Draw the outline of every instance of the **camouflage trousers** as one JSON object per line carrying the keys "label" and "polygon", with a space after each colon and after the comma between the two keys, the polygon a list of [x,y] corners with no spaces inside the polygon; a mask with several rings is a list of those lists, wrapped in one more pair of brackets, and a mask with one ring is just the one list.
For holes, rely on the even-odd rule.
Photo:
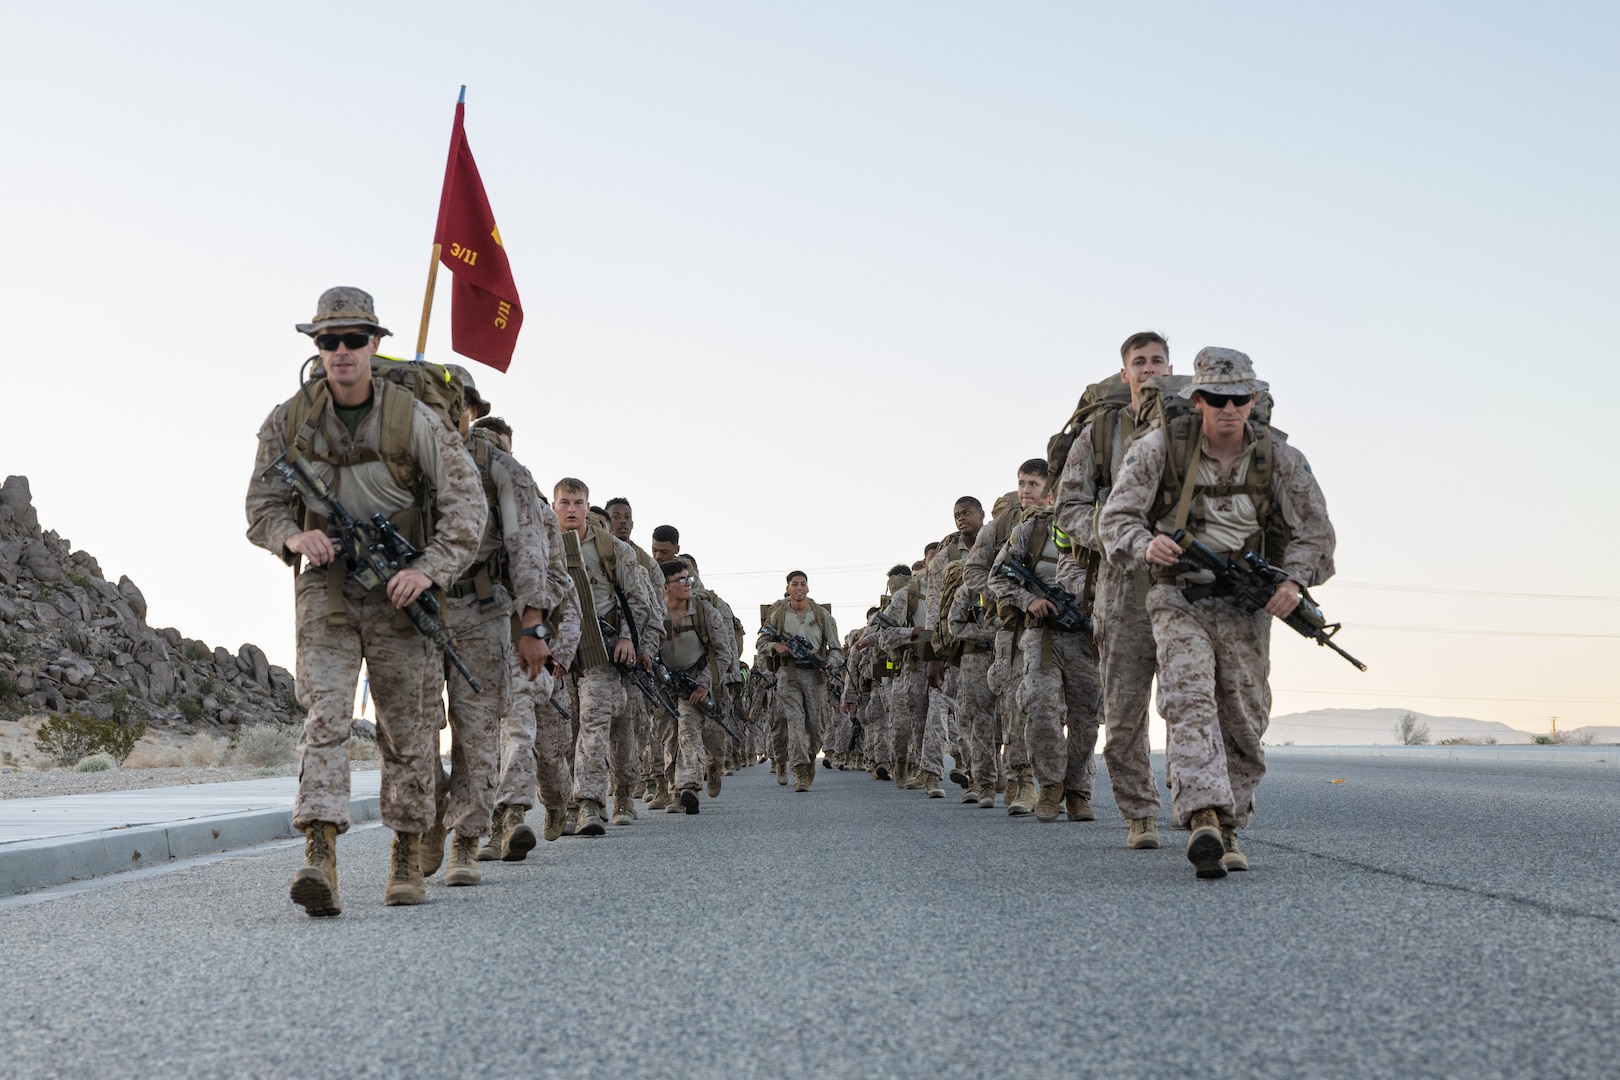
{"label": "camouflage trousers", "polygon": [[997,695],[1002,742],[1005,752],[1003,766],[1005,771],[1029,766],[1030,760],[1025,738],[1025,717],[1017,699],[1017,690],[1021,680],[1022,662],[1016,635],[1010,629],[997,632],[992,653],[992,659],[986,674],[987,685]]}
{"label": "camouflage trousers", "polygon": [[892,725],[888,711],[888,689],[891,679],[874,680],[872,690],[860,708],[864,733],[863,754],[871,763],[889,765],[893,761],[892,738]]}
{"label": "camouflage trousers", "polygon": [[501,770],[496,792],[496,803],[533,808],[538,790],[540,803],[551,808],[566,807],[571,796],[572,780],[569,758],[574,738],[571,723],[551,704],[557,682],[549,672],[543,672],[534,680],[527,679],[519,669],[514,649],[512,663],[512,704],[501,720],[499,742]]}
{"label": "camouflage trousers", "polygon": [[569,679],[577,734],[574,750],[574,777],[571,803],[588,799],[605,806],[609,790],[610,754],[613,730],[630,728],[631,722],[626,705],[626,688],[622,677],[611,664],[601,664]]}
{"label": "camouflage trousers", "polygon": [[1133,575],[1105,565],[1099,578],[1095,618],[1103,699],[1103,713],[1107,736],[1103,754],[1115,802],[1126,821],[1157,816],[1162,804],[1158,783],[1151,765],[1148,726],[1152,684],[1157,665],[1153,632],[1147,614],[1137,607]]}
{"label": "camouflage trousers", "polygon": [[1214,807],[1223,825],[1242,828],[1252,814],[1255,791],[1266,769],[1261,741],[1268,725],[1271,697],[1268,683],[1270,616],[1263,611],[1247,614],[1225,600],[1212,598],[1189,603],[1175,586],[1157,585],[1149,591],[1148,610],[1157,650],[1159,681],[1159,709],[1167,722],[1174,819],[1184,825],[1194,811]]}
{"label": "camouflage trousers", "polygon": [[955,745],[951,735],[951,712],[945,691],[929,688],[927,692],[927,699],[922,746],[921,768],[940,776],[945,775],[944,758],[947,748]]}
{"label": "camouflage trousers", "polygon": [[1101,714],[1100,680],[1089,635],[1036,627],[1024,631],[1019,645],[1024,660],[1023,675],[1015,696],[1025,716],[1025,739],[1036,782],[1042,786],[1061,784],[1066,791],[1077,792],[1090,800],[1097,767],[1095,753]]}
{"label": "camouflage trousers", "polygon": [[[669,715],[668,711],[661,708],[651,711],[649,727],[649,738],[644,750],[644,757],[648,763],[644,775],[652,784],[660,780],[673,785],[675,781],[676,766],[680,751],[680,725],[678,719]],[[629,691],[639,696],[639,691]]]}
{"label": "camouflage trousers", "polygon": [[782,705],[783,688],[788,679],[783,671],[778,671],[776,685],[772,692],[770,706],[766,714],[767,722],[766,736],[767,742],[767,753],[773,763],[780,763],[785,765],[789,762],[790,746],[786,715]]}
{"label": "camouflage trousers", "polygon": [[[696,790],[703,786],[707,761],[705,742],[705,727],[713,725],[706,722],[703,707],[691,704],[683,694],[679,702],[679,720],[671,724],[675,729],[674,747],[665,767],[665,774],[674,790]],[[668,714],[660,711],[667,718]]]}
{"label": "camouflage trousers", "polygon": [[910,761],[914,767],[921,768],[928,707],[929,692],[924,667],[919,663],[909,662],[888,680],[889,696],[888,704],[894,759]]}
{"label": "camouflage trousers", "polygon": [[991,653],[982,648],[962,654],[956,686],[957,721],[966,733],[961,737],[968,746],[968,759],[976,786],[981,788],[992,785],[996,779],[999,762],[1000,729],[995,697],[984,678],[991,661]]}
{"label": "camouflage trousers", "polygon": [[777,706],[786,734],[787,745],[785,762],[791,766],[814,765],[822,745],[823,723],[828,713],[828,697],[825,678],[813,669],[785,666],[778,671]]}
{"label": "camouflage trousers", "polygon": [[299,779],[292,825],[301,830],[317,822],[331,822],[344,832],[350,825],[350,767],[348,750],[361,665],[364,660],[376,709],[377,745],[381,758],[380,818],[385,826],[398,832],[421,833],[431,828],[435,819],[434,775],[438,767],[438,736],[435,713],[428,709],[423,693],[430,673],[438,668],[437,650],[412,628],[404,634],[394,626],[395,611],[382,589],[366,592],[351,580],[345,582],[342,598],[347,625],[328,625],[327,570],[318,567],[300,573],[295,586],[297,699],[307,713],[298,741]]}
{"label": "camouflage trousers", "polygon": [[511,641],[510,602],[503,588],[496,587],[497,602],[482,611],[476,596],[446,599],[443,604],[445,623],[456,633],[456,653],[485,687],[477,694],[446,658],[430,680],[427,693],[436,699],[442,689],[447,690],[452,765],[448,774],[436,763],[436,798],[445,805],[445,827],[467,836],[489,835],[499,773],[499,728],[502,716],[510,711],[510,668],[515,650]]}

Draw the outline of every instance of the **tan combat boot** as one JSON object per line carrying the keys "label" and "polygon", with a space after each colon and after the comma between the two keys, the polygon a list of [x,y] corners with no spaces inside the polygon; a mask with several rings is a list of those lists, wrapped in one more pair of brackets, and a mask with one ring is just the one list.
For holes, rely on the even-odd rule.
{"label": "tan combat boot", "polygon": [[464,835],[458,829],[453,835],[450,858],[446,867],[444,883],[448,886],[472,886],[481,883],[481,872],[477,865],[478,860],[479,838],[474,835]]}
{"label": "tan combat boot", "polygon": [[949,779],[955,784],[960,787],[971,790],[974,786],[971,775],[961,767],[960,763],[953,759],[953,764],[949,774]]}
{"label": "tan combat boot", "polygon": [[506,823],[507,805],[497,804],[493,809],[491,823],[491,833],[488,839],[477,851],[477,861],[497,861],[503,858],[507,828]]}
{"label": "tan combat boot", "polygon": [[1198,878],[1218,879],[1228,875],[1223,860],[1226,850],[1216,812],[1213,808],[1206,808],[1194,812],[1189,818],[1188,826],[1191,831],[1186,849],[1187,859],[1194,864]]}
{"label": "tan combat boot", "polygon": [[1011,816],[1025,816],[1033,813],[1038,797],[1031,766],[1023,766],[1016,769],[1014,777],[1009,780],[1006,794],[1007,802],[1007,813]]}
{"label": "tan combat boot", "polygon": [[1245,872],[1249,870],[1248,860],[1238,847],[1236,841],[1235,828],[1222,826],[1220,830],[1223,842],[1224,852],[1221,861],[1223,867],[1229,872]]}
{"label": "tan combat boot", "polygon": [[1034,815],[1039,822],[1048,823],[1056,820],[1062,807],[1063,785],[1059,783],[1039,785],[1037,802],[1034,807]]}
{"label": "tan combat boot", "polygon": [[606,830],[600,817],[601,804],[592,799],[581,799],[579,803],[575,826],[575,835],[594,837],[604,835]]}
{"label": "tan combat boot", "polygon": [[895,786],[903,790],[910,777],[910,763],[907,757],[897,755],[892,765],[891,772]]}
{"label": "tan combat boot", "polygon": [[686,815],[697,815],[700,810],[700,802],[697,790],[693,788],[683,788],[679,794],[678,804]]}
{"label": "tan combat boot", "polygon": [[892,774],[888,763],[879,762],[874,764],[873,769],[873,774],[875,780],[882,781],[888,781],[892,779]]}
{"label": "tan combat boot", "polygon": [[419,846],[422,861],[421,868],[424,877],[429,877],[438,870],[443,861],[447,829],[445,820],[448,806],[448,791],[443,798],[437,802],[435,821],[429,831],[419,837]]}
{"label": "tan combat boot", "polygon": [[794,769],[795,782],[793,790],[797,793],[808,792],[813,778],[813,766],[805,765],[796,765]]}
{"label": "tan combat boot", "polygon": [[1070,790],[1065,792],[1064,799],[1065,811],[1069,821],[1093,821],[1097,818],[1094,809],[1085,796],[1078,792]]}
{"label": "tan combat boot", "polygon": [[549,807],[545,807],[545,818],[542,835],[547,842],[554,841],[564,835],[567,814],[566,807]]}
{"label": "tan combat boot", "polygon": [[1133,819],[1128,822],[1127,847],[1131,849],[1156,849],[1160,846],[1156,818],[1149,818]]}
{"label": "tan combat boot", "polygon": [[906,790],[924,790],[924,775],[919,764],[915,762],[908,762],[908,770],[906,781],[902,788]]}
{"label": "tan combat boot", "polygon": [[631,791],[627,788],[615,789],[613,796],[613,804],[612,823],[616,826],[627,826],[633,823],[636,817],[633,807],[633,797]]}
{"label": "tan combat boot", "polygon": [[526,822],[526,808],[520,805],[514,804],[507,808],[506,832],[506,843],[501,857],[503,861],[523,861],[529,852],[537,846],[537,839],[533,829]]}
{"label": "tan combat boot", "polygon": [[306,827],[306,864],[296,871],[291,883],[290,894],[292,900],[303,907],[308,915],[316,917],[340,915],[341,911],[338,889],[335,850],[338,827],[335,823],[317,822]]}
{"label": "tan combat boot", "polygon": [[710,761],[707,765],[707,793],[710,798],[718,797],[722,789],[722,770],[716,762]]}
{"label": "tan combat boot", "polygon": [[667,780],[661,775],[655,781],[654,791],[647,801],[647,808],[651,810],[668,809],[672,796]]}
{"label": "tan combat boot", "polygon": [[940,778],[937,774],[925,771],[921,774],[921,786],[928,798],[943,798],[945,794],[942,787]]}
{"label": "tan combat boot", "polygon": [[961,804],[974,805],[978,802],[979,796],[978,790],[973,786],[964,791],[961,800]]}
{"label": "tan combat boot", "polygon": [[783,761],[776,761],[774,767],[775,774],[778,785],[787,785],[787,764]]}
{"label": "tan combat boot", "polygon": [[422,834],[396,832],[393,841],[390,864],[390,876],[385,892],[385,906],[418,905],[425,901],[426,894],[422,864]]}
{"label": "tan combat boot", "polygon": [[983,785],[976,792],[977,807],[981,809],[992,809],[995,805],[996,792],[993,785]]}

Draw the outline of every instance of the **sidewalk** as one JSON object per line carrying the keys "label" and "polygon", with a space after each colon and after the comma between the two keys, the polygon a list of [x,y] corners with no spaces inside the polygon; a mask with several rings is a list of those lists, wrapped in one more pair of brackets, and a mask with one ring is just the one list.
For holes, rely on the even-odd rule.
{"label": "sidewalk", "polygon": [[[168,860],[242,848],[297,835],[290,822],[297,784],[295,776],[266,779],[110,792],[70,796],[0,800],[0,896],[59,885],[84,878],[157,865]],[[356,823],[377,819],[380,771],[368,770],[351,774],[351,820]]]}

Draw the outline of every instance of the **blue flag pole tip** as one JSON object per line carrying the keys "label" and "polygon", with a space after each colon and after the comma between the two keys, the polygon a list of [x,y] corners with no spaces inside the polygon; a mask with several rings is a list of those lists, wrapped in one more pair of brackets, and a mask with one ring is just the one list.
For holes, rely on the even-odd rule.
{"label": "blue flag pole tip", "polygon": [[425,361],[425,354],[420,352],[415,353],[415,362],[420,363]]}
{"label": "blue flag pole tip", "polygon": [[464,104],[466,87],[463,83],[460,88],[460,91],[458,95],[458,104]]}

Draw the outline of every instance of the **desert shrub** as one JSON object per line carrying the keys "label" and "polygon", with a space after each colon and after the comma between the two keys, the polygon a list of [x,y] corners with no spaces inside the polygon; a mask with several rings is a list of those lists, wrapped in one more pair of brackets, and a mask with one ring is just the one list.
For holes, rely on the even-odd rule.
{"label": "desert shrub", "polygon": [[375,742],[356,737],[349,741],[348,757],[350,761],[370,762],[378,760],[379,754]]}
{"label": "desert shrub", "polygon": [[178,710],[184,719],[193,724],[202,718],[204,711],[201,700],[198,696],[189,694],[181,697],[177,703]]}
{"label": "desert shrub", "polygon": [[185,645],[184,653],[187,658],[195,662],[199,662],[211,658],[213,654],[205,645],[199,642],[193,641]]}
{"label": "desert shrub", "polygon": [[232,749],[231,740],[223,736],[208,736],[204,735],[193,739],[187,744],[183,752],[185,761],[189,765],[201,767],[210,767],[224,764]]}
{"label": "desert shrub", "polygon": [[146,722],[120,723],[115,720],[103,721],[75,712],[51,717],[39,726],[35,734],[36,746],[63,767],[73,765],[90,754],[103,752],[120,764],[127,760],[146,731]]}
{"label": "desert shrub", "polygon": [[102,722],[83,714],[74,712],[54,716],[42,723],[34,734],[38,749],[63,767],[70,766],[99,748],[102,731]]}
{"label": "desert shrub", "polygon": [[106,753],[99,752],[85,756],[72,766],[72,771],[76,773],[83,773],[109,771],[116,767],[113,759]]}
{"label": "desert shrub", "polygon": [[1396,722],[1395,731],[1397,739],[1404,745],[1425,745],[1431,742],[1429,725],[1411,712],[1407,712]]}
{"label": "desert shrub", "polygon": [[263,768],[272,768],[290,763],[293,759],[296,749],[296,731],[273,724],[258,724],[243,728],[236,740],[234,747],[234,756],[240,763]]}
{"label": "desert shrub", "polygon": [[94,590],[93,580],[90,575],[77,570],[70,570],[65,575],[68,580],[80,588],[89,591]]}

